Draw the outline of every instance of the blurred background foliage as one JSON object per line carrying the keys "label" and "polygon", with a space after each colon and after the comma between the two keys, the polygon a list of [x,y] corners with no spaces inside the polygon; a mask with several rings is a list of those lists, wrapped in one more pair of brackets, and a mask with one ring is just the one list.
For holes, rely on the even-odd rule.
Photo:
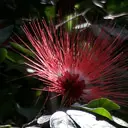
{"label": "blurred background foliage", "polygon": [[[45,99],[47,98],[47,92],[36,91],[31,88],[35,88],[42,87],[43,83],[38,80],[34,79],[35,78],[26,77],[31,70],[26,68],[23,63],[24,63],[24,58],[20,56],[17,52],[13,52],[15,48],[27,56],[31,56],[32,54],[31,52],[19,44],[10,41],[10,36],[11,38],[14,32],[19,34],[19,35],[25,37],[20,27],[25,22],[30,22],[34,19],[40,19],[44,17],[48,23],[52,18],[57,25],[57,19],[61,19],[63,21],[69,20],[70,21],[63,24],[58,24],[58,28],[61,25],[65,25],[69,31],[75,28],[80,29],[86,28],[88,24],[92,26],[95,25],[93,29],[95,34],[95,27],[98,28],[103,25],[104,22],[109,22],[111,21],[117,24],[117,28],[114,29],[119,32],[125,25],[124,33],[122,33],[122,36],[128,35],[128,0],[0,0],[0,124],[10,124],[20,126],[25,123],[32,120],[39,112],[42,107],[42,114],[45,110],[45,113],[51,113],[55,110],[49,106],[55,102],[48,100],[47,104],[44,104]],[[106,31],[110,31],[107,28]],[[126,119],[125,115],[124,117],[125,121]],[[115,33],[112,34],[115,36]],[[73,20],[69,19],[73,18]]]}

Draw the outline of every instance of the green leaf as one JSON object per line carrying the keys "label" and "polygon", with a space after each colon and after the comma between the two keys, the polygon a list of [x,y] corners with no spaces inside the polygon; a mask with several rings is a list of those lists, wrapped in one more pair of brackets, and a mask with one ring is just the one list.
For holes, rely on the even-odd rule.
{"label": "green leaf", "polygon": [[97,99],[90,101],[87,105],[83,105],[90,108],[95,108],[100,107],[104,108],[109,111],[114,110],[116,110],[120,109],[120,106],[114,102],[106,98],[99,98],[101,99]]}
{"label": "green leaf", "polygon": [[96,108],[90,108],[83,106],[72,106],[73,108],[81,110],[86,112],[89,111],[87,112],[92,112],[107,118],[111,120],[113,120],[113,119],[110,113],[109,114],[109,110],[108,112],[105,108],[100,107]]}
{"label": "green leaf", "polygon": [[41,95],[42,93],[42,91],[38,90],[37,89],[36,94],[37,97]]}
{"label": "green leaf", "polygon": [[15,63],[22,64],[24,63],[24,57],[23,57],[20,55],[11,51],[8,51],[8,53],[6,57],[7,59]]}
{"label": "green leaf", "polygon": [[106,117],[111,120],[113,120],[113,119],[110,113],[105,109],[101,107],[97,108],[95,108],[91,110],[88,111],[90,111],[98,114],[102,116]]}
{"label": "green leaf", "polygon": [[108,0],[107,3],[106,8],[107,6],[107,11],[113,13],[119,13],[128,12],[128,0],[118,0],[120,1],[116,0]]}
{"label": "green leaf", "polygon": [[73,25],[73,20],[71,20],[70,19],[74,16],[72,15],[68,15],[66,18],[66,20],[70,20],[71,21],[69,21],[67,22],[67,29],[70,31],[72,29]]}
{"label": "green leaf", "polygon": [[[73,29],[74,25],[76,25],[78,23],[78,17],[75,18],[73,18],[74,17],[74,14],[70,14],[70,15],[68,15],[65,17],[65,21],[69,21],[65,24],[66,25],[66,29],[67,31],[71,31]],[[73,19],[72,18],[73,18]],[[71,19],[72,19],[72,20]]]}
{"label": "green leaf", "polygon": [[21,107],[18,103],[16,106],[17,112],[28,119],[28,121],[32,120],[38,113],[40,111],[36,108],[32,107],[28,108],[25,108]]}
{"label": "green leaf", "polygon": [[92,1],[90,0],[91,1],[84,0],[82,1],[80,1],[75,4],[74,7],[77,11],[77,12],[81,12],[88,8],[92,8],[94,5]]}
{"label": "green leaf", "polygon": [[5,59],[7,55],[7,50],[4,48],[0,48],[0,63],[2,63]]}
{"label": "green leaf", "polygon": [[10,36],[13,30],[14,26],[15,25],[10,25],[1,29],[0,30],[0,44],[6,41]]}
{"label": "green leaf", "polygon": [[31,51],[26,48],[25,48],[19,44],[18,43],[10,42],[10,43],[12,46],[13,47],[19,51],[20,52],[25,53],[25,54],[30,56],[34,56],[34,55]]}
{"label": "green leaf", "polygon": [[49,20],[55,17],[55,6],[46,6],[44,11],[47,18]]}
{"label": "green leaf", "polygon": [[4,95],[3,97],[5,101],[2,102],[1,100],[2,103],[0,105],[0,119],[3,119],[8,117],[8,116],[13,114],[15,110],[13,109],[15,109],[14,106],[14,101],[12,100],[12,96],[11,94],[9,98],[8,96],[8,100],[7,102],[7,97]]}
{"label": "green leaf", "polygon": [[12,126],[10,125],[1,125],[0,128],[12,128]]}

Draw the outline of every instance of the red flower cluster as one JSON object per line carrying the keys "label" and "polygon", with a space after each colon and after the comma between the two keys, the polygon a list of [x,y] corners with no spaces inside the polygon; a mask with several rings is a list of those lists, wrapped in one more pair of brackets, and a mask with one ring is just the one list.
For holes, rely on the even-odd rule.
{"label": "red flower cluster", "polygon": [[63,29],[56,30],[54,25],[47,25],[43,20],[41,24],[40,22],[33,21],[28,28],[26,24],[23,29],[28,39],[32,46],[32,47],[26,43],[22,41],[28,49],[34,53],[35,57],[31,58],[24,56],[27,60],[26,65],[27,65],[34,70],[33,76],[45,82],[48,86],[43,88],[42,90],[53,92],[55,92],[61,95],[65,101],[65,104],[68,105],[73,103],[79,100],[86,102],[90,101],[90,100],[102,97],[108,98],[122,105],[127,105],[128,101],[128,79],[127,70],[128,66],[126,52],[127,54],[127,48],[123,46],[123,41],[120,40],[120,34],[113,38],[108,34],[107,34],[102,30],[100,36],[96,37],[86,31],[69,33],[62,30]]}

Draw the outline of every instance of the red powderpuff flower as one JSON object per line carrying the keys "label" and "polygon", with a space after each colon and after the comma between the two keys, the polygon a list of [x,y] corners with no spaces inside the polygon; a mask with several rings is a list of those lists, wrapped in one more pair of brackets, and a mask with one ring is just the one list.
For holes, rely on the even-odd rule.
{"label": "red powderpuff flower", "polygon": [[86,31],[76,32],[69,33],[62,30],[63,29],[58,30],[52,25],[47,25],[43,19],[42,23],[34,21],[28,25],[24,25],[23,29],[28,39],[32,46],[32,47],[20,39],[28,49],[32,51],[35,56],[34,58],[31,58],[24,56],[27,60],[25,64],[34,70],[33,76],[45,82],[48,86],[45,87],[41,90],[47,91],[54,92],[63,97],[62,99],[65,105],[69,105],[77,101],[81,100],[86,103],[91,100],[103,97],[108,98],[122,105],[127,105],[128,101],[128,79],[127,70],[128,66],[126,52],[127,54],[127,48],[123,46],[123,41],[120,40],[120,33],[115,39],[111,38],[109,34],[107,34],[102,30],[101,34],[97,37],[95,37],[91,34]]}

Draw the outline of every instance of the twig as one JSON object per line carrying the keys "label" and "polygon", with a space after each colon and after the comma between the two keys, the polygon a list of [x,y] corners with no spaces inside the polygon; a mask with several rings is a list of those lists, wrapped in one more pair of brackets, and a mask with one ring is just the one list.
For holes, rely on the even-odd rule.
{"label": "twig", "polygon": [[57,29],[61,26],[70,21],[80,16],[83,16],[88,24],[89,22],[87,18],[85,18],[85,14],[90,10],[92,9],[90,8],[89,8],[84,11],[71,17],[70,19],[66,20],[61,23],[57,25],[56,24],[56,29]]}

